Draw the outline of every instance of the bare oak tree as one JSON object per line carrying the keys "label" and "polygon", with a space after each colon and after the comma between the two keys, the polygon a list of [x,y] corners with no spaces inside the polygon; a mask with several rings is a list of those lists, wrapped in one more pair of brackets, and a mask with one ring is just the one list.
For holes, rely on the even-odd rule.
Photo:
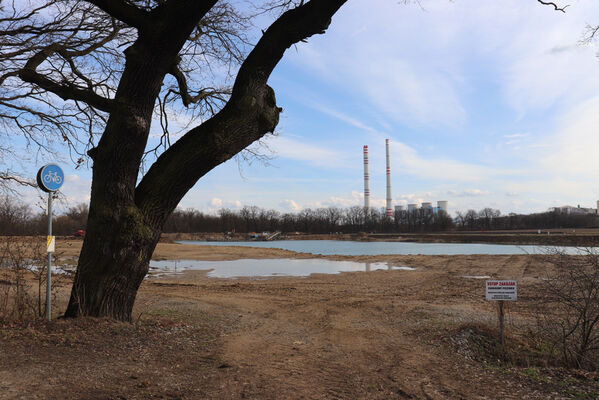
{"label": "bare oak tree", "polygon": [[[277,126],[281,109],[277,106],[274,91],[266,82],[287,48],[327,29],[333,15],[347,0],[280,1],[262,4],[261,12],[279,15],[252,47],[245,34],[250,21],[233,2],[212,0],[63,0],[39,1],[36,7],[22,7],[23,2],[1,0],[0,24],[0,119],[6,131],[17,132],[43,148],[57,137],[67,143],[74,152],[87,152],[94,165],[87,231],[81,252],[66,316],[105,316],[121,320],[130,320],[136,293],[149,267],[149,261],[167,218],[185,194],[210,170],[234,156]],[[193,110],[201,120],[173,144],[168,143],[168,106],[176,101]],[[162,151],[155,154],[155,161],[143,176],[139,176],[142,162],[149,150],[148,141],[152,120],[157,114],[165,131]],[[211,69],[235,69],[234,63],[240,65],[231,88],[214,86],[209,78]]]}
{"label": "bare oak tree", "polygon": [[[347,0],[264,0],[256,14],[278,16],[254,43],[245,35],[252,22],[247,12],[248,3],[229,0],[6,0],[0,0],[0,148],[4,147],[1,135],[21,135],[29,145],[50,150],[55,142],[66,143],[74,162],[82,163],[91,158],[93,172],[87,231],[80,256],[66,317],[89,315],[129,320],[138,288],[147,272],[150,259],[166,220],[182,198],[203,175],[276,128],[281,110],[277,105],[274,91],[266,82],[288,47],[327,30],[333,16]],[[169,116],[177,105],[188,110],[194,124],[171,146],[169,133]],[[148,144],[153,120],[158,121],[163,132],[159,146]],[[237,71],[232,81],[214,79],[215,75],[231,73]],[[7,182],[18,177],[7,171],[0,178]],[[563,11],[554,2],[537,1]],[[153,161],[149,169],[141,168]]]}

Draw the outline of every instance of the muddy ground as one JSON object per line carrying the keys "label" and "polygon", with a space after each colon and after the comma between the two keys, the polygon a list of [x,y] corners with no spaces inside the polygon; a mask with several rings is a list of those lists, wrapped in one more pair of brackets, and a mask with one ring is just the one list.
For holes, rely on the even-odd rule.
{"label": "muddy ground", "polygon": [[[507,340],[511,350],[524,343],[534,320],[532,285],[548,273],[545,263],[536,256],[415,256],[327,257],[355,261],[385,261],[395,265],[415,267],[415,271],[399,270],[317,275],[303,278],[241,279],[211,279],[200,270],[169,278],[150,277],[141,285],[132,324],[87,318],[46,322],[3,322],[0,326],[0,399],[308,399],[599,399],[599,374],[544,366],[522,348],[522,356],[513,355],[507,363],[489,349],[496,345],[497,325],[496,304],[484,300],[484,280],[473,277],[486,275],[499,279],[518,279],[520,300],[507,306]],[[158,259],[199,259],[210,260],[295,257],[294,253],[282,250],[193,246],[160,243],[154,255]],[[58,242],[63,257],[76,256],[80,242]],[[64,310],[69,290],[67,282],[57,289],[57,310]]]}

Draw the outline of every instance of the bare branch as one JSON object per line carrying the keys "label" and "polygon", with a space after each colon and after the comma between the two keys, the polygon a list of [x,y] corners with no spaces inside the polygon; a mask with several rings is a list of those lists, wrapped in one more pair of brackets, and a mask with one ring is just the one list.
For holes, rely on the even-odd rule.
{"label": "bare branch", "polygon": [[217,97],[220,101],[225,101],[224,96],[230,95],[230,90],[220,90],[213,88],[206,88],[199,90],[196,95],[191,95],[188,88],[186,76],[177,66],[173,66],[170,73],[177,81],[179,90],[177,94],[179,94],[182,102],[185,107],[188,107],[192,104],[197,103],[210,97]]}
{"label": "bare branch", "polygon": [[37,72],[37,67],[49,57],[52,53],[61,51],[60,46],[52,45],[47,48],[39,52],[28,61],[18,75],[23,81],[35,84],[43,89],[55,94],[64,100],[75,100],[85,102],[103,111],[110,112],[114,106],[114,102],[110,99],[105,98],[93,92],[92,90],[80,88],[69,82],[58,83]]}
{"label": "bare branch", "polygon": [[32,180],[21,177],[10,171],[0,171],[0,182],[1,180],[0,186],[5,186],[5,184],[15,183],[22,186],[37,187],[36,183]]}
{"label": "bare branch", "polygon": [[586,44],[590,43],[594,40],[597,35],[599,31],[599,25],[594,26],[590,25],[587,25],[581,42]]}
{"label": "bare branch", "polygon": [[556,11],[560,11],[564,13],[566,12],[565,9],[570,5],[566,5],[562,7],[560,7],[555,3],[550,1],[536,0],[540,3],[544,5],[548,5],[553,6]]}

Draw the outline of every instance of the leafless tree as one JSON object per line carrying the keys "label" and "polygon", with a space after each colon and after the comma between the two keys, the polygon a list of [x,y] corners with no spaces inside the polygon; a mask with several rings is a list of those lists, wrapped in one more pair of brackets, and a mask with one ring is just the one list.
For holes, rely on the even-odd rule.
{"label": "leafless tree", "polygon": [[464,229],[466,225],[466,215],[464,212],[460,211],[456,211],[456,214],[455,221],[458,225],[460,229]]}
{"label": "leafless tree", "polygon": [[488,207],[485,208],[479,211],[478,216],[482,223],[484,229],[491,229],[491,228],[493,224],[493,220],[499,217],[500,215],[500,210],[495,209]]}
{"label": "leafless tree", "polygon": [[[49,150],[54,143],[66,143],[75,162],[83,162],[86,153],[94,166],[87,230],[66,316],[90,315],[129,320],[137,290],[148,269],[149,261],[166,220],[189,189],[211,169],[229,159],[266,134],[275,130],[281,110],[277,105],[273,89],[266,82],[287,48],[327,29],[333,16],[346,0],[325,0],[265,2],[256,11],[275,18],[253,45],[247,35],[252,20],[231,0],[34,0],[30,3],[13,0],[0,0],[0,122],[9,134],[19,133],[30,144]],[[178,127],[183,135],[173,144],[170,139],[171,116],[183,114],[188,122]],[[159,145],[147,144],[154,120],[162,128]]]}

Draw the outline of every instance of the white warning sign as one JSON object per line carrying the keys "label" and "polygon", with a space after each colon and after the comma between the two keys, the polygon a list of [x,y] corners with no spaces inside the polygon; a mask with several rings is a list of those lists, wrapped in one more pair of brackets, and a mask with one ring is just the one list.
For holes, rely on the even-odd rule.
{"label": "white warning sign", "polygon": [[517,301],[517,281],[513,280],[486,280],[486,300],[507,301]]}

